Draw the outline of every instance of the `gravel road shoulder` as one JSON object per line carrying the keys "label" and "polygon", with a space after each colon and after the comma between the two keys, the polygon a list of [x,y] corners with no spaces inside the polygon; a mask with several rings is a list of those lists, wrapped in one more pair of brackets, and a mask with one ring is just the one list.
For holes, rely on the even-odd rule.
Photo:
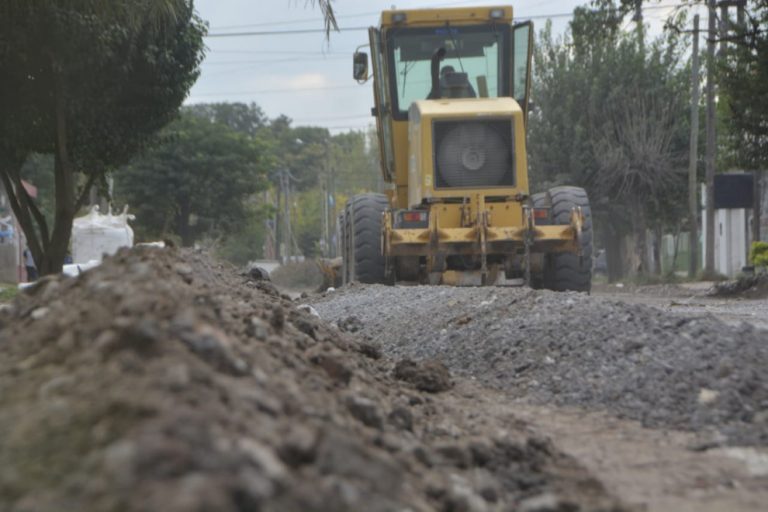
{"label": "gravel road shoulder", "polygon": [[499,288],[391,287],[353,285],[311,300],[320,315],[397,357],[440,358],[456,372],[500,390],[496,396],[500,404],[512,405],[515,416],[586,466],[614,494],[630,505],[651,512],[761,511],[768,500],[767,398],[766,377],[768,332],[747,323],[720,320],[711,309],[684,310],[674,305],[689,298],[707,301],[699,291],[654,289],[641,293],[591,296]]}
{"label": "gravel road shoulder", "polygon": [[538,402],[592,407],[641,421],[645,425],[707,432],[732,444],[768,445],[768,332],[747,323],[731,326],[709,314],[677,315],[651,306],[572,293],[558,293],[517,288],[386,287],[357,285],[318,297],[313,303],[324,319],[356,325],[358,332],[391,356],[441,360],[454,371],[506,391],[512,396],[527,398]]}

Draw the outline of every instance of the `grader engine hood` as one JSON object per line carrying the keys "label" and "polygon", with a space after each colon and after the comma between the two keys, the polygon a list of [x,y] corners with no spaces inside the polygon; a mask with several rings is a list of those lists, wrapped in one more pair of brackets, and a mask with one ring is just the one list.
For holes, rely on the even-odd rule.
{"label": "grader engine hood", "polygon": [[510,98],[470,98],[454,99],[423,100],[412,103],[409,114],[408,204],[412,206],[421,204],[424,199],[436,197],[458,198],[480,193],[484,195],[505,196],[528,192],[523,121],[523,113],[516,101]]}

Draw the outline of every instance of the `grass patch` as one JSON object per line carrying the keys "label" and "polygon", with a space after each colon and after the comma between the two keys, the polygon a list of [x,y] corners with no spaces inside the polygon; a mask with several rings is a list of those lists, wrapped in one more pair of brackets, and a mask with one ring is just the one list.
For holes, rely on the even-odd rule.
{"label": "grass patch", "polygon": [[0,287],[0,303],[7,303],[12,301],[15,297],[18,294],[19,290],[17,286],[13,284],[2,284]]}

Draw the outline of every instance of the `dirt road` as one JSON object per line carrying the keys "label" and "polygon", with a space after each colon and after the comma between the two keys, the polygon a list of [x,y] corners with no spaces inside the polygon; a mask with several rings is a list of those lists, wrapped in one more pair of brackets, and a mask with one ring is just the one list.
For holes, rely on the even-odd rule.
{"label": "dirt road", "polygon": [[631,304],[641,304],[650,305],[670,313],[682,316],[694,316],[711,315],[731,325],[737,325],[746,322],[763,329],[768,329],[768,300],[743,297],[724,298],[710,295],[714,283],[708,282],[636,287],[625,287],[619,288],[614,285],[597,286],[592,294],[598,297],[625,302]]}
{"label": "dirt road", "polygon": [[18,296],[10,306],[0,310],[0,512],[116,511],[213,512],[400,511],[616,511],[632,510],[611,496],[581,463],[560,450],[516,415],[513,403],[503,403],[502,394],[452,376],[442,365],[401,362],[382,356],[378,348],[353,335],[339,331],[280,294],[270,285],[215,262],[203,254],[144,248],[122,252],[77,278],[48,277]]}
{"label": "dirt road", "polygon": [[766,332],[747,324],[732,326],[709,315],[687,316],[605,298],[517,289],[353,286],[299,303],[278,292],[271,284],[221,264],[201,253],[142,248],[125,250],[77,278],[47,277],[0,310],[0,511],[165,511],[169,512],[332,511],[556,512],[597,511],[763,510],[768,501]]}
{"label": "dirt road", "polygon": [[705,298],[702,290],[652,288],[635,293],[560,294],[522,289],[352,286],[313,301],[321,316],[370,341],[392,356],[442,360],[456,373],[502,391],[503,401],[514,403],[515,415],[552,440],[557,447],[575,457],[624,502],[650,511],[707,510],[765,510],[768,490],[768,332],[742,320],[766,308],[766,301],[729,301]]}

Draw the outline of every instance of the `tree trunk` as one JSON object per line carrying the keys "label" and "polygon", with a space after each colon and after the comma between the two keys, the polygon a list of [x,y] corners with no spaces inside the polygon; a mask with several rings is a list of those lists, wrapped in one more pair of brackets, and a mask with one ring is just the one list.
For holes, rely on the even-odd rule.
{"label": "tree trunk", "polygon": [[14,157],[4,157],[0,163],[0,177],[13,213],[25,236],[27,245],[38,268],[41,266],[48,242],[48,228],[44,217],[34,204],[32,199],[27,193],[23,186],[20,173],[25,157],[19,154]]}
{"label": "tree trunk", "polygon": [[662,255],[661,247],[662,245],[663,231],[661,223],[656,223],[654,229],[653,252],[653,262],[654,274],[658,276],[662,275],[662,263],[661,259]]}
{"label": "tree trunk", "polygon": [[38,266],[39,274],[44,275],[61,272],[68,249],[74,217],[76,213],[76,193],[75,174],[72,166],[68,148],[68,128],[66,114],[65,88],[60,76],[52,63],[54,82],[54,102],[56,129],[55,162],[55,215],[53,231],[46,251],[43,256],[42,264]]}
{"label": "tree trunk", "polygon": [[679,253],[679,245],[680,235],[682,228],[682,221],[677,221],[673,242],[674,244],[673,255],[671,268],[668,273],[674,277],[676,271],[677,261]]}
{"label": "tree trunk", "polygon": [[187,247],[192,245],[194,241],[194,237],[192,235],[190,223],[191,207],[191,202],[189,198],[185,197],[180,200],[180,209],[177,215],[177,232],[181,239],[182,246]]}
{"label": "tree trunk", "polygon": [[610,229],[605,239],[606,261],[607,266],[608,280],[612,283],[621,280],[625,274],[625,269],[623,263],[623,253],[621,240],[621,236]]}
{"label": "tree trunk", "polygon": [[625,269],[625,277],[635,279],[639,274],[642,267],[642,263],[641,252],[638,248],[638,234],[634,231],[630,234],[628,234],[621,237],[623,264]]}
{"label": "tree trunk", "polygon": [[637,257],[637,262],[634,266],[635,275],[646,275],[650,268],[648,255],[647,226],[644,209],[639,199],[635,197],[632,202],[633,228],[633,233],[635,245],[635,254]]}

